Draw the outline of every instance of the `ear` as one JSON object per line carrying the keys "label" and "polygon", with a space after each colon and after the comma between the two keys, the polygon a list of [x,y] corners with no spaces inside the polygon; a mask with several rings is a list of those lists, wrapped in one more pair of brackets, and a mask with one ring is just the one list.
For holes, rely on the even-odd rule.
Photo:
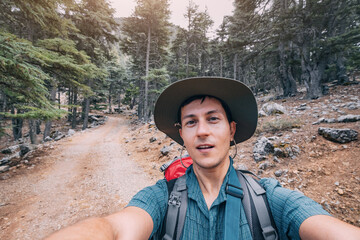
{"label": "ear", "polygon": [[182,135],[182,128],[179,128],[179,133],[181,138],[183,138]]}
{"label": "ear", "polygon": [[233,120],[230,124],[230,139],[233,140],[234,138],[234,137],[236,130],[236,122],[234,121]]}

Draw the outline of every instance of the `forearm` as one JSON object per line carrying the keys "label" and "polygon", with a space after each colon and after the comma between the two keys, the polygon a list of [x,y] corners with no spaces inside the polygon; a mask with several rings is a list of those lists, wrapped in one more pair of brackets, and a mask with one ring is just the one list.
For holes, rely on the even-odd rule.
{"label": "forearm", "polygon": [[339,239],[354,240],[360,240],[360,228],[354,226],[346,223],[335,218],[330,216],[322,215],[316,215],[305,220],[301,226],[299,231],[301,239],[308,240],[335,240]]}
{"label": "forearm", "polygon": [[108,239],[111,240],[115,238],[115,233],[113,229],[111,224],[104,218],[90,218],[60,230],[49,236],[44,240],[79,240],[77,239],[85,240],[89,239],[94,240],[104,240]]}

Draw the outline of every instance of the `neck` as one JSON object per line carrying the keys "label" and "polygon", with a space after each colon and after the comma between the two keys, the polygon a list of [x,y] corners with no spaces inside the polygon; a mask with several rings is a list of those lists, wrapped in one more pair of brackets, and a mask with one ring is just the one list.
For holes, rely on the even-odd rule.
{"label": "neck", "polygon": [[230,164],[230,160],[225,160],[227,161],[222,161],[219,165],[215,167],[210,169],[206,169],[202,168],[201,167],[194,164],[193,169],[199,183],[199,185],[205,199],[208,208],[209,210],[211,206],[217,197],[227,172]]}

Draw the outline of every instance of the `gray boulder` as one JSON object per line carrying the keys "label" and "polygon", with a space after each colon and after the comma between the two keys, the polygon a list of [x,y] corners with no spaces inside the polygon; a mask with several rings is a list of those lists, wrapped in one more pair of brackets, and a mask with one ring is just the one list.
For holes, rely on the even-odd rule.
{"label": "gray boulder", "polygon": [[267,115],[263,110],[259,110],[258,115],[258,117],[266,117]]}
{"label": "gray boulder", "polygon": [[69,129],[68,132],[68,134],[66,135],[70,136],[74,135],[76,133],[74,129]]}
{"label": "gray boulder", "polygon": [[275,176],[278,177],[282,176],[284,172],[283,170],[276,170],[274,173]]}
{"label": "gray boulder", "polygon": [[160,151],[163,156],[164,156],[168,155],[171,149],[169,146],[163,146],[163,147]]}
{"label": "gray boulder", "polygon": [[21,158],[20,157],[20,152],[16,152],[18,153],[13,154],[10,156],[5,157],[0,160],[0,166],[7,164],[10,164],[13,160]]}
{"label": "gray boulder", "polygon": [[45,137],[44,142],[46,142],[53,141],[53,140],[50,136],[46,136],[48,137]]}
{"label": "gray boulder", "polygon": [[156,137],[151,137],[149,140],[150,143],[152,143],[158,140],[157,139]]}
{"label": "gray boulder", "polygon": [[6,148],[1,151],[1,153],[6,154],[10,154],[14,153],[19,149],[19,145],[13,145],[15,146],[11,146]]}
{"label": "gray boulder", "polygon": [[360,115],[354,115],[350,114],[348,115],[342,116],[337,119],[337,122],[342,122],[346,123],[347,122],[353,122],[360,121]]}
{"label": "gray boulder", "polygon": [[283,114],[286,112],[285,108],[281,105],[273,102],[269,102],[264,104],[261,109],[262,110],[268,115]]}
{"label": "gray boulder", "polygon": [[256,162],[262,161],[262,160],[266,159],[266,155],[267,155],[274,152],[274,148],[273,144],[265,137],[261,137],[263,138],[258,139],[255,144],[253,150],[253,155]]}
{"label": "gray boulder", "polygon": [[304,111],[310,109],[309,105],[308,107],[306,103],[301,104],[298,108],[297,106],[296,110],[300,111]]}
{"label": "gray boulder", "polygon": [[343,143],[347,143],[351,141],[357,140],[358,134],[358,132],[354,130],[350,129],[340,129],[326,128],[320,127],[318,130],[318,134],[322,136],[326,139],[334,142]]}
{"label": "gray boulder", "polygon": [[20,144],[20,155],[21,157],[24,156],[24,155],[32,150],[32,147],[30,145],[26,144],[22,144],[21,146]]}
{"label": "gray boulder", "polygon": [[8,171],[10,168],[10,166],[6,165],[4,166],[0,166],[0,173],[2,173]]}

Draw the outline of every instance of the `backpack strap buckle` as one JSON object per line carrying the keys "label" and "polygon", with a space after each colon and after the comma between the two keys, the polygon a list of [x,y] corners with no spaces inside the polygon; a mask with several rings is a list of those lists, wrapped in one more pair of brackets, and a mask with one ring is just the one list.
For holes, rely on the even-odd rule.
{"label": "backpack strap buckle", "polygon": [[171,194],[169,198],[168,203],[170,205],[179,207],[181,203],[181,196],[180,194],[172,193]]}
{"label": "backpack strap buckle", "polygon": [[244,195],[243,193],[243,189],[240,187],[228,183],[226,186],[225,190],[226,194],[228,194],[235,197],[240,198],[242,199]]}
{"label": "backpack strap buckle", "polygon": [[275,229],[270,225],[270,226],[265,227],[262,229],[263,231],[262,233],[264,237],[264,239],[278,239],[277,233]]}

